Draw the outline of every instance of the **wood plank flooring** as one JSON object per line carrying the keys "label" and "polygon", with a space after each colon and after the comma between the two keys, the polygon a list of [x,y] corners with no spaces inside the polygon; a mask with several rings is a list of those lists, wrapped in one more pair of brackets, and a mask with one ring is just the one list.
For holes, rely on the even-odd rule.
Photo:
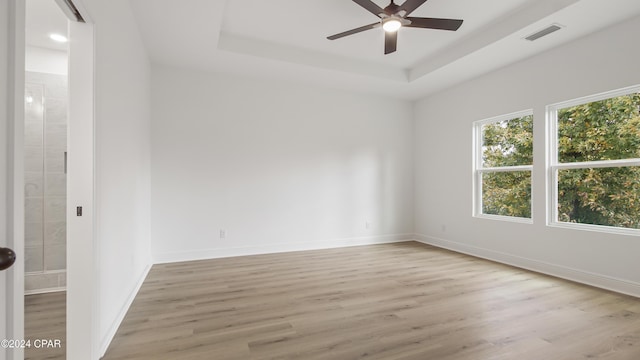
{"label": "wood plank flooring", "polygon": [[420,359],[455,360],[474,359],[640,359],[640,299],[630,297],[415,243],[394,244],[265,255],[159,265],[154,266],[123,322],[105,356],[105,360],[179,359],[252,360],[301,359]]}
{"label": "wood plank flooring", "polygon": [[[56,292],[52,293],[31,295],[25,296],[25,340],[30,339],[33,347],[25,348],[25,360],[64,360],[66,357],[65,345],[66,333],[66,292]],[[36,348],[34,342],[36,339],[40,339],[60,340],[62,347],[44,347]]]}

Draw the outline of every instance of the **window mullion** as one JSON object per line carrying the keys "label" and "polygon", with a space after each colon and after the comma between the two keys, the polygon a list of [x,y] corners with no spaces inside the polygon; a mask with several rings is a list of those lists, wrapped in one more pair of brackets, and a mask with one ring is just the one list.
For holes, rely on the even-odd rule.
{"label": "window mullion", "polygon": [[520,165],[518,166],[511,166],[495,167],[481,168],[477,170],[482,173],[487,172],[506,172],[527,171],[532,171],[533,169],[533,165]]}
{"label": "window mullion", "polygon": [[611,160],[594,161],[586,162],[562,163],[558,163],[551,166],[557,169],[569,169],[592,168],[617,167],[636,166],[640,166],[640,159],[636,158],[631,159]]}

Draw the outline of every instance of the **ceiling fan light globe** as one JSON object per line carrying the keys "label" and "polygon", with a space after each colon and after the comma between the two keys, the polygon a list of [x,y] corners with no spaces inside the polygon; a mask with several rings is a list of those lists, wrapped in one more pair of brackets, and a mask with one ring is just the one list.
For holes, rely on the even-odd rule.
{"label": "ceiling fan light globe", "polygon": [[402,25],[402,24],[399,20],[395,19],[390,19],[386,21],[384,21],[382,26],[385,31],[388,32],[396,32]]}

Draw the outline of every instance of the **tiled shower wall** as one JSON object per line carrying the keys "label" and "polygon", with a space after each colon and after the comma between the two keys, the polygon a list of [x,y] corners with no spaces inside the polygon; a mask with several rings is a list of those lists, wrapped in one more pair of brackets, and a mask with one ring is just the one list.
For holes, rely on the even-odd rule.
{"label": "tiled shower wall", "polygon": [[67,148],[67,76],[32,72],[26,72],[25,114],[25,248],[25,293],[34,293],[65,289],[66,284],[66,178],[65,159]]}

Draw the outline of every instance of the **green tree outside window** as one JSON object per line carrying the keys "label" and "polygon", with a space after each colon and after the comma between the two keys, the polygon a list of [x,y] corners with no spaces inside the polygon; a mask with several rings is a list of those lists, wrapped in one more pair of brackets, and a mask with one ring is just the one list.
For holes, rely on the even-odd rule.
{"label": "green tree outside window", "polygon": [[[562,109],[558,110],[558,163],[596,162],[613,160],[640,159],[640,94],[635,93]],[[600,167],[573,169],[560,169],[558,173],[558,221],[629,228],[640,228],[640,166],[621,166],[619,167]]]}

